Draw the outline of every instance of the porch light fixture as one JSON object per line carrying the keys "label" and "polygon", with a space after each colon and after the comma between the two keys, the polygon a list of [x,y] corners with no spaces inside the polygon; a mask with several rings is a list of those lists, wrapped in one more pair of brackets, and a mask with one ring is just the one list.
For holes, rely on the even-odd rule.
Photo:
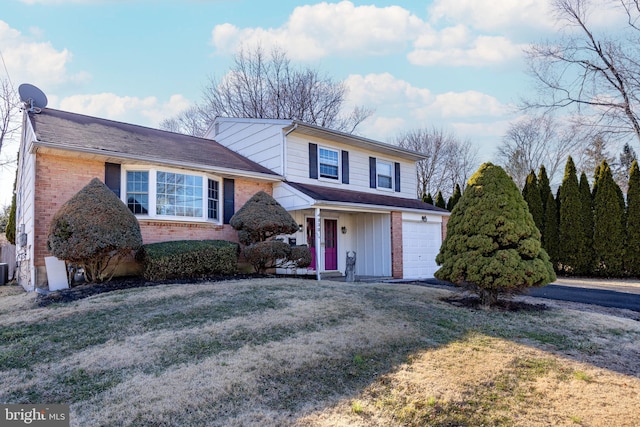
{"label": "porch light fixture", "polygon": [[342,234],[346,234],[347,233],[347,229],[346,226],[342,226],[341,229]]}
{"label": "porch light fixture", "polygon": [[426,222],[428,221],[427,216],[422,216],[421,218],[422,222]]}
{"label": "porch light fixture", "polygon": [[301,232],[303,231],[303,226],[304,225],[300,224],[298,226],[298,231]]}

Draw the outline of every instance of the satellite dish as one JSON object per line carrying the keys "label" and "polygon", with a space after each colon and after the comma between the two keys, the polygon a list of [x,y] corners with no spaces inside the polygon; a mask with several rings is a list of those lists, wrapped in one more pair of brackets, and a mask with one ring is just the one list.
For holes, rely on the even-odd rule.
{"label": "satellite dish", "polygon": [[48,102],[46,95],[40,89],[35,86],[30,84],[24,83],[19,86],[18,91],[21,99],[24,103],[29,112],[34,112],[39,113],[41,109],[46,107]]}

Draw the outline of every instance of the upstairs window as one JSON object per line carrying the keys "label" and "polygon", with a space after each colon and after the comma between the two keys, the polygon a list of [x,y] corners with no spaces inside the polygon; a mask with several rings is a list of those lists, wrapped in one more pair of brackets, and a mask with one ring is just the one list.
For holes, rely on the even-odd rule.
{"label": "upstairs window", "polygon": [[392,189],[393,187],[393,164],[390,162],[382,161],[378,160],[376,165],[377,179],[377,188]]}
{"label": "upstairs window", "polygon": [[338,180],[339,176],[339,155],[338,151],[324,148],[319,148],[319,165],[320,177]]}

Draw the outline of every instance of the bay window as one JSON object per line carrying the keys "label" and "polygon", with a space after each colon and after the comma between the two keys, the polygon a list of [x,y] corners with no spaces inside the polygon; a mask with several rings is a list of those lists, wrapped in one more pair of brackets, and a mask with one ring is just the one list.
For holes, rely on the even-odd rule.
{"label": "bay window", "polygon": [[152,169],[147,170],[127,170],[125,175],[126,203],[130,210],[135,214],[158,218],[219,220],[219,182],[202,174],[194,174]]}

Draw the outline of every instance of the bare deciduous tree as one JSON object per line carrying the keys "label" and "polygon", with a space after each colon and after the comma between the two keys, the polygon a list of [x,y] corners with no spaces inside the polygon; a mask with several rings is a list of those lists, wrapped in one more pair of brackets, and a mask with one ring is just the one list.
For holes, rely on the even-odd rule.
{"label": "bare deciduous tree", "polygon": [[573,127],[562,127],[551,116],[543,115],[541,116],[527,117],[511,124],[497,149],[497,161],[513,179],[519,188],[523,188],[528,174],[532,171],[537,171],[541,165],[545,166],[550,181],[553,181],[555,174],[573,152],[580,149],[581,139],[575,132]]}
{"label": "bare deciduous tree", "polygon": [[343,113],[347,89],[343,82],[337,82],[313,68],[297,68],[292,65],[285,52],[277,48],[273,49],[268,56],[259,45],[255,49],[247,51],[242,48],[234,57],[234,63],[228,73],[221,79],[210,78],[204,93],[204,102],[197,107],[193,107],[173,119],[166,120],[161,124],[163,128],[190,134],[204,131],[216,116],[280,119],[292,119],[349,133],[353,133],[359,125],[373,113],[369,108],[357,107],[348,114]]}
{"label": "bare deciduous tree", "polygon": [[[10,141],[20,126],[19,113],[19,105],[18,98],[14,89],[9,80],[4,78],[0,78],[0,154],[3,154],[3,148],[6,142]],[[0,159],[0,167],[15,162],[15,158],[10,158],[3,155]]]}
{"label": "bare deciduous tree", "polygon": [[477,166],[477,149],[468,141],[459,141],[456,136],[441,129],[433,128],[422,128],[408,131],[397,137],[395,143],[401,147],[415,151],[427,156],[426,160],[422,160],[417,163],[418,198],[430,193],[434,195],[441,191],[445,198],[451,197],[457,183],[463,191],[468,179]]}
{"label": "bare deciduous tree", "polygon": [[[564,30],[560,39],[530,46],[526,53],[530,70],[538,89],[539,98],[524,101],[524,107],[548,110],[569,110],[579,118],[583,127],[593,129],[593,135],[607,133],[634,138],[640,142],[640,121],[638,113],[640,93],[640,28],[637,24],[640,17],[640,8],[638,0],[609,0],[603,1],[581,0],[554,0],[554,9],[558,23],[562,25]],[[605,12],[616,12],[619,19],[618,25],[612,31],[604,32],[594,23],[594,17]]]}

